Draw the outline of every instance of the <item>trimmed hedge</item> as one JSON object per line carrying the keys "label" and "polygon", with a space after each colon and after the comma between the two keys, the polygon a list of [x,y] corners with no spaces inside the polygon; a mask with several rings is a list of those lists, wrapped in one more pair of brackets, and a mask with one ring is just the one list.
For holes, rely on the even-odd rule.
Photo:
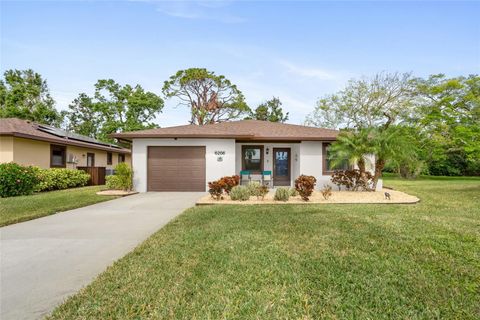
{"label": "trimmed hedge", "polygon": [[34,192],[58,190],[77,187],[85,186],[90,178],[89,174],[79,170],[59,168],[47,169],[43,169],[31,166],[23,166],[16,163],[5,163],[0,165],[0,197],[8,197],[32,194]]}
{"label": "trimmed hedge", "polygon": [[88,182],[90,175],[80,170],[59,168],[45,169],[36,168],[37,174],[38,179],[39,177],[39,183],[35,191],[45,191],[60,190],[69,188],[80,187],[85,186]]}
{"label": "trimmed hedge", "polygon": [[0,197],[8,197],[32,194],[35,191],[39,181],[37,174],[36,168],[29,166],[22,166],[18,164],[11,162],[13,163],[6,163],[0,164]]}

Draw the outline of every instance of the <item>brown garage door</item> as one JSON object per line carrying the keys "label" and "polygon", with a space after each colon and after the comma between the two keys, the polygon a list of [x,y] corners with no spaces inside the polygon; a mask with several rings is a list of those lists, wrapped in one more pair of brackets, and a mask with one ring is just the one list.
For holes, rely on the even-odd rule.
{"label": "brown garage door", "polygon": [[205,147],[162,147],[152,146],[148,148],[148,168],[147,177],[148,185],[147,187],[148,191],[205,191],[206,186],[205,169]]}

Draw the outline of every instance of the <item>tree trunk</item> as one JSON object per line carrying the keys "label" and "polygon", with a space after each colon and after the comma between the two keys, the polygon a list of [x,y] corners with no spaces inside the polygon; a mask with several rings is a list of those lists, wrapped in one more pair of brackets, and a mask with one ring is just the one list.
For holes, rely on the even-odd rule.
{"label": "tree trunk", "polygon": [[375,170],[373,180],[373,190],[375,190],[377,185],[377,183],[382,174],[382,172],[386,162],[384,159],[376,159],[375,164]]}
{"label": "tree trunk", "polygon": [[357,165],[361,174],[364,174],[366,170],[366,166],[365,159],[361,158],[357,161]]}
{"label": "tree trunk", "polygon": [[362,187],[367,191],[371,191],[370,187],[368,185],[368,181],[366,175],[366,163],[364,158],[360,158],[357,162],[357,165],[359,169],[360,177],[360,178],[362,182]]}

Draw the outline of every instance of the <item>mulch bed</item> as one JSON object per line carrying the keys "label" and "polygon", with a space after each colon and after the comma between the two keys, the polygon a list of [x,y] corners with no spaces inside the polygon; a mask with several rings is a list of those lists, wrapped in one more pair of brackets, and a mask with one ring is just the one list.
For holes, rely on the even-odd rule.
{"label": "mulch bed", "polygon": [[[197,201],[196,205],[229,204],[239,204],[243,205],[260,204],[413,204],[418,202],[421,200],[416,197],[400,191],[388,189],[388,190],[373,192],[336,191],[332,191],[332,196],[327,200],[325,200],[320,192],[314,191],[308,202],[303,201],[300,196],[292,197],[286,202],[274,200],[274,192],[272,191],[265,196],[264,200],[260,200],[251,196],[249,201],[233,201],[226,194],[222,200],[215,200],[209,195],[204,196]],[[384,191],[390,193],[390,200],[385,199]]]}

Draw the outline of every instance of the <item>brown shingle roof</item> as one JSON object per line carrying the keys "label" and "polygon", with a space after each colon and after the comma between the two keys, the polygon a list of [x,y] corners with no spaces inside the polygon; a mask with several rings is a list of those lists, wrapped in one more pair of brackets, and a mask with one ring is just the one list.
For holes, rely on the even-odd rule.
{"label": "brown shingle roof", "polygon": [[338,133],[338,130],[327,129],[297,125],[255,120],[241,120],[239,121],[225,122],[200,126],[196,125],[187,125],[152,129],[130,132],[112,134],[113,137],[125,139],[138,138],[228,138],[244,140],[311,140],[335,140]]}
{"label": "brown shingle roof", "polygon": [[29,121],[16,118],[0,118],[0,136],[13,136],[17,137],[50,142],[59,144],[68,145],[97,149],[121,153],[130,153],[130,150],[112,144],[108,144],[86,137],[79,135],[57,135],[46,132],[41,129],[43,127],[47,129],[53,127],[46,126]]}

